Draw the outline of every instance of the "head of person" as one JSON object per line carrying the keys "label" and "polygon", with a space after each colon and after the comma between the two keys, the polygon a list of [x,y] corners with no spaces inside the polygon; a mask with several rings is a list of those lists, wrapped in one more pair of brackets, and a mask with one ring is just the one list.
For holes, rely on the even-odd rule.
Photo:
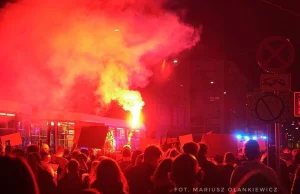
{"label": "head of person", "polygon": [[43,144],[41,148],[41,152],[42,151],[49,153],[50,150],[48,144]]}
{"label": "head of person", "polygon": [[125,145],[124,144],[123,149],[127,149],[131,150],[131,146],[129,145]]}
{"label": "head of person", "polygon": [[88,158],[84,153],[79,153],[81,154],[77,155],[76,159],[80,162],[81,161],[87,162]]}
{"label": "head of person", "polygon": [[136,160],[134,165],[138,165],[142,163],[144,159],[144,154],[143,153],[139,155]]}
{"label": "head of person", "polygon": [[50,162],[51,158],[50,154],[47,152],[41,151],[40,155],[41,157],[41,161],[48,163]]}
{"label": "head of person", "polygon": [[89,156],[90,153],[89,153],[88,149],[82,149],[79,151],[87,156]]}
{"label": "head of person", "polygon": [[189,143],[185,143],[183,146],[183,152],[189,154],[194,155],[196,158],[199,150],[199,147],[197,143],[193,142],[187,142]]}
{"label": "head of person", "polygon": [[33,194],[37,194],[39,193],[36,181],[32,172],[25,160],[18,158],[13,158],[6,156],[0,156],[0,166],[1,178],[0,185],[1,193],[12,193]]}
{"label": "head of person", "polygon": [[199,145],[198,158],[200,166],[201,166],[203,162],[205,162],[207,158],[206,158],[208,150],[208,146],[204,143],[200,143]]}
{"label": "head of person", "polygon": [[158,147],[154,145],[151,145],[147,147],[144,152],[144,162],[149,164],[156,168],[158,165],[160,158],[161,160],[162,153],[159,147]]}
{"label": "head of person", "polygon": [[235,163],[235,161],[236,159],[234,154],[230,152],[227,152],[224,156],[224,163],[228,165],[234,165]]}
{"label": "head of person", "polygon": [[248,141],[247,141],[244,148],[245,156],[249,161],[260,159],[260,147],[257,141],[255,140],[250,140]]}
{"label": "head of person", "polygon": [[168,158],[169,157],[170,158],[174,158],[178,156],[180,153],[176,150],[178,149],[174,149],[170,150]]}
{"label": "head of person", "polygon": [[198,179],[199,168],[198,163],[196,159],[193,155],[184,153],[176,157],[172,163],[171,170],[171,177],[173,184],[177,187],[185,187],[189,188],[197,186],[199,178]]}
{"label": "head of person", "polygon": [[224,158],[224,157],[220,155],[215,155],[214,159],[214,163],[217,165],[222,165],[224,161],[223,162]]}
{"label": "head of person", "polygon": [[133,151],[131,159],[133,166],[135,164],[136,160],[139,155],[143,154],[144,153],[140,150],[137,150]]}
{"label": "head of person", "polygon": [[127,191],[127,183],[125,178],[122,173],[120,168],[116,162],[117,161],[107,158],[105,159],[101,160],[97,167],[95,174],[95,177],[93,185],[102,193],[110,193],[114,190],[117,194],[118,193],[122,191]]}
{"label": "head of person", "polygon": [[9,145],[5,147],[5,155],[10,156],[11,156],[13,150],[11,146]]}
{"label": "head of person", "polygon": [[71,159],[77,159],[77,157],[80,153],[80,151],[78,150],[74,150],[71,154],[71,156],[70,154]]}
{"label": "head of person", "polygon": [[169,175],[171,172],[172,160],[173,159],[167,158],[161,161],[156,169],[152,178],[152,180],[155,185],[158,184],[168,184],[169,182]]}
{"label": "head of person", "polygon": [[124,148],[122,151],[122,158],[131,159],[131,150],[127,148]]}
{"label": "head of person", "polygon": [[68,162],[67,166],[67,169],[68,173],[73,174],[79,174],[79,166],[80,166],[78,161],[74,159],[72,159]]}
{"label": "head of person", "polygon": [[32,153],[39,153],[40,151],[39,147],[37,145],[33,144],[32,144],[28,146],[27,149],[27,154]]}
{"label": "head of person", "polygon": [[39,153],[37,153],[33,152],[35,153],[30,153],[27,155],[27,159],[28,163],[31,168],[32,172],[36,175],[39,173],[41,162],[41,158]]}

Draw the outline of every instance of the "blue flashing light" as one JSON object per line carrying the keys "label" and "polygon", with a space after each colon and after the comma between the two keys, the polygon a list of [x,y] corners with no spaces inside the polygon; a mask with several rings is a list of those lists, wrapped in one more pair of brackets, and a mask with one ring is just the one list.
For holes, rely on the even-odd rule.
{"label": "blue flashing light", "polygon": [[262,136],[262,138],[266,140],[268,138],[266,136]]}
{"label": "blue flashing light", "polygon": [[257,136],[253,136],[252,138],[253,140],[257,140]]}
{"label": "blue flashing light", "polygon": [[239,139],[241,139],[243,137],[240,135],[235,136]]}
{"label": "blue flashing light", "polygon": [[244,136],[244,139],[249,140],[250,139],[249,136]]}

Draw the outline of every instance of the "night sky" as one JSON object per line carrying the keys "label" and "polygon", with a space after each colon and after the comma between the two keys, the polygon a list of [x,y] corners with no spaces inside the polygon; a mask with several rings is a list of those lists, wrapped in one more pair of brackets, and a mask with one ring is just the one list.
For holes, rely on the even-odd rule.
{"label": "night sky", "polygon": [[[220,53],[224,54],[226,59],[237,63],[241,73],[245,75],[249,80],[249,91],[259,87],[259,76],[263,72],[256,60],[256,53],[261,41],[270,36],[283,36],[289,39],[295,47],[296,55],[293,66],[289,69],[292,74],[292,91],[300,90],[299,77],[298,73],[300,69],[299,64],[299,50],[296,45],[300,45],[300,17],[269,4],[262,0],[230,0],[226,1],[218,0],[185,0],[180,3],[186,3],[186,7],[189,7],[189,11],[185,21],[194,25],[203,24],[202,43],[210,47],[218,48]],[[297,4],[297,0],[282,1],[278,0],[269,0],[269,2],[279,6],[292,12],[300,14],[300,8]]]}

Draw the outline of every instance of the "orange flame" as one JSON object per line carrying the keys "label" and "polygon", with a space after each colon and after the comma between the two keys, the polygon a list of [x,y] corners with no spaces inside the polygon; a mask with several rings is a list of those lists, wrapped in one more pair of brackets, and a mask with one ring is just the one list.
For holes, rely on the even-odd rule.
{"label": "orange flame", "polygon": [[[82,107],[87,110],[86,103],[91,104],[92,110],[96,106],[93,99],[86,98],[87,94],[93,95],[103,104],[107,105],[116,100],[124,109],[132,114],[131,129],[138,129],[140,116],[144,103],[140,92],[131,89],[146,87],[152,74],[151,66],[159,63],[163,59],[192,47],[199,41],[200,33],[195,29],[181,23],[177,16],[163,10],[163,0],[120,0],[98,1],[76,0],[23,0],[16,3],[7,5],[4,9],[0,10],[1,21],[0,26],[0,41],[2,45],[0,52],[1,69],[0,74],[0,82],[6,83],[0,89],[0,93],[10,96],[30,104],[39,105],[43,107],[46,105],[61,108],[75,101],[66,99],[78,77],[88,78],[89,84],[97,85],[91,89],[83,87],[74,91],[77,96],[84,93],[83,104],[74,104],[75,107]],[[164,60],[163,69],[169,67]],[[7,78],[12,78],[8,83]]]}

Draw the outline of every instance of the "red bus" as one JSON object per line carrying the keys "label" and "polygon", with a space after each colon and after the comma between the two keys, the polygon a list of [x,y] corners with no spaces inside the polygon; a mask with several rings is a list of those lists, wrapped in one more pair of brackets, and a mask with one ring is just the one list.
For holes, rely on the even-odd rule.
{"label": "red bus", "polygon": [[[12,102],[4,101],[0,101],[0,136],[12,133],[20,132],[22,139],[22,148],[30,144],[36,144],[41,145],[45,143],[49,145],[51,151],[55,152],[58,146],[62,146],[66,148],[72,148],[74,143],[78,141],[82,125],[88,126],[103,125],[109,127],[108,136],[114,136],[106,141],[111,141],[114,150],[119,150],[128,143],[128,136],[131,130],[130,123],[124,120],[102,117],[95,115],[91,115],[79,113],[54,111],[34,110],[29,106]],[[138,148],[139,144],[140,138],[145,136],[145,128],[142,126],[141,128],[134,131],[131,141],[131,146],[133,149]]]}

